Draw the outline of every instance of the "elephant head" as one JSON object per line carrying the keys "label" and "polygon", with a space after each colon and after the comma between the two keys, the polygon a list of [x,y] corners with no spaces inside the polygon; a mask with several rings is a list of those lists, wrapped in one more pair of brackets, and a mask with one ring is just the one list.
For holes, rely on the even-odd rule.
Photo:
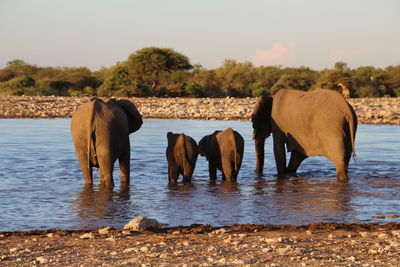
{"label": "elephant head", "polygon": [[255,106],[252,114],[251,119],[253,127],[253,139],[255,140],[256,160],[257,160],[256,165],[256,173],[262,173],[264,164],[264,148],[265,140],[271,133],[271,124],[272,122],[271,115],[273,98],[268,96],[262,96],[257,102]]}
{"label": "elephant head", "polygon": [[222,131],[215,131],[213,134],[205,136],[201,139],[198,146],[199,150],[199,154],[202,156],[206,157],[208,161],[208,159],[210,154],[209,148],[210,150],[210,142],[211,144],[213,137],[215,140],[215,135]]}
{"label": "elephant head", "polygon": [[202,156],[206,157],[208,160],[209,150],[209,146],[210,140],[212,136],[213,135],[209,135],[205,136],[200,140],[198,148],[199,148],[199,154]]}

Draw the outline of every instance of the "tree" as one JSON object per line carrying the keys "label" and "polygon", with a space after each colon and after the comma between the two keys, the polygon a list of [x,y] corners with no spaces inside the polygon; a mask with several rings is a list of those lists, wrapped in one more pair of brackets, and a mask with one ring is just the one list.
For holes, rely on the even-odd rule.
{"label": "tree", "polygon": [[279,90],[283,88],[290,89],[295,89],[299,90],[306,91],[310,90],[314,85],[316,81],[317,77],[317,72],[310,69],[306,67],[302,67],[298,68],[287,68],[282,70],[282,74],[279,79],[274,85],[271,89],[271,93],[274,94]]}
{"label": "tree", "polygon": [[322,71],[321,72],[319,78],[317,82],[317,87],[323,88],[326,89],[339,90],[338,83],[342,83],[346,85],[346,86],[350,88],[352,84],[352,78],[350,72],[340,70],[336,69],[326,69]]}
{"label": "tree", "polygon": [[217,69],[216,73],[222,81],[221,86],[226,95],[231,96],[242,96],[240,97],[251,95],[251,88],[248,86],[255,81],[255,68],[251,62],[246,62],[240,63],[235,60],[225,60],[223,66]]}
{"label": "tree", "polygon": [[216,71],[214,70],[201,70],[193,75],[193,79],[192,77],[193,82],[199,85],[203,88],[204,93],[208,96],[213,97],[217,97],[222,95],[221,88],[221,79],[216,75]]}
{"label": "tree", "polygon": [[340,61],[336,62],[334,65],[334,69],[338,70],[347,71],[349,70],[349,68],[347,64],[347,63]]}
{"label": "tree", "polygon": [[146,81],[147,80],[151,82],[151,90],[155,93],[160,82],[160,78],[163,73],[168,72],[180,70],[186,70],[193,69],[187,57],[169,48],[147,47],[137,51],[133,54],[130,55],[127,61],[127,66],[129,71],[134,78],[140,78]]}
{"label": "tree", "polygon": [[24,76],[19,76],[8,81],[3,83],[0,83],[0,91],[4,91],[2,93],[10,94],[15,95],[23,95],[27,91],[28,87],[30,92],[31,91],[33,90],[31,89],[35,87],[35,80],[31,77],[23,75]]}

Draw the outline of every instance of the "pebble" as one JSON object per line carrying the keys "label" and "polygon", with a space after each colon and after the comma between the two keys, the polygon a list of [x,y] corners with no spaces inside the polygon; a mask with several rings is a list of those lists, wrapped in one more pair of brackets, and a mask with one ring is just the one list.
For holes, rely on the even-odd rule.
{"label": "pebble", "polygon": [[136,248],[128,248],[122,251],[125,253],[130,253],[136,251]]}
{"label": "pebble", "polygon": [[141,246],[140,251],[145,253],[149,252],[149,248],[147,247],[142,247]]}
{"label": "pebble", "polygon": [[9,249],[10,253],[12,253],[17,252],[17,251],[22,249],[18,248],[11,248]]}
{"label": "pebble", "polygon": [[102,235],[107,235],[108,234],[110,229],[112,228],[110,227],[104,227],[106,228],[99,229],[99,234]]}
{"label": "pebble", "polygon": [[366,237],[370,234],[367,232],[360,232],[360,234],[362,237]]}
{"label": "pebble", "polygon": [[113,242],[116,242],[116,237],[114,236],[112,236],[106,239],[105,240]]}
{"label": "pebble", "polygon": [[218,234],[222,234],[226,233],[226,229],[222,228],[214,231],[213,232],[213,233]]}
{"label": "pebble", "polygon": [[379,233],[377,237],[381,239],[385,239],[389,238],[389,235],[385,233],[380,233],[380,235]]}
{"label": "pebble", "polygon": [[38,258],[37,256],[36,261],[41,264],[45,264],[48,263],[48,260],[42,256],[39,257]]}
{"label": "pebble", "polygon": [[78,238],[83,239],[94,239],[95,237],[93,233],[86,233],[82,235]]}

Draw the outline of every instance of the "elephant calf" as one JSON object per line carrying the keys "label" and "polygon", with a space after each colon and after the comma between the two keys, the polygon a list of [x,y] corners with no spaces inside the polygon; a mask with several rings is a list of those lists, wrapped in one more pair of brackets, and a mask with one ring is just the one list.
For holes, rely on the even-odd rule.
{"label": "elephant calf", "polygon": [[190,182],[193,174],[198,156],[198,147],[196,141],[192,138],[184,134],[175,134],[171,132],[167,132],[168,145],[166,151],[166,156],[168,163],[168,167],[169,183],[176,183],[180,174],[184,175],[183,176],[183,182]]}
{"label": "elephant calf", "polygon": [[73,114],[71,122],[71,132],[76,152],[86,184],[92,184],[92,168],[97,166],[100,170],[100,174],[101,184],[107,186],[113,186],[113,171],[114,161],[119,160],[121,183],[129,183],[130,173],[130,147],[129,134],[139,130],[143,122],[140,114],[134,105],[129,100],[118,100],[112,99],[106,102],[98,98],[94,98],[89,102],[84,104]]}
{"label": "elephant calf", "polygon": [[224,180],[233,181],[237,181],[237,176],[241,166],[244,150],[244,140],[242,136],[231,128],[229,128],[223,131],[215,131],[213,134],[203,137],[199,143],[200,156],[205,156],[209,163],[209,171],[210,179],[217,179],[217,169],[222,171],[223,177]]}

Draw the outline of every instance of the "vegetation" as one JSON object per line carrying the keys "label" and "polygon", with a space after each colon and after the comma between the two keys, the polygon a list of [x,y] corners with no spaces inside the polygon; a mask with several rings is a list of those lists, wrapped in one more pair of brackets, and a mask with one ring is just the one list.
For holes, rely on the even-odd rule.
{"label": "vegetation", "polygon": [[251,62],[239,62],[229,59],[224,61],[220,68],[209,70],[205,69],[198,65],[192,65],[187,57],[169,48],[147,47],[137,51],[129,56],[126,61],[117,63],[116,65],[93,72],[85,67],[40,67],[30,64],[18,59],[8,62],[5,68],[0,69],[0,95],[45,95],[72,96],[91,95],[124,97],[128,96],[187,97],[223,97],[227,96],[238,97],[258,96],[266,94],[272,94],[282,88],[288,88],[306,91],[321,88],[341,91],[337,83],[342,83],[349,88],[352,97],[391,97],[400,96],[400,65],[387,67],[383,69],[370,66],[364,66],[354,69],[350,69],[345,62],[336,62],[332,69],[326,69],[319,71],[313,70],[307,67],[293,68],[285,68],[278,66],[265,66],[255,67]]}

